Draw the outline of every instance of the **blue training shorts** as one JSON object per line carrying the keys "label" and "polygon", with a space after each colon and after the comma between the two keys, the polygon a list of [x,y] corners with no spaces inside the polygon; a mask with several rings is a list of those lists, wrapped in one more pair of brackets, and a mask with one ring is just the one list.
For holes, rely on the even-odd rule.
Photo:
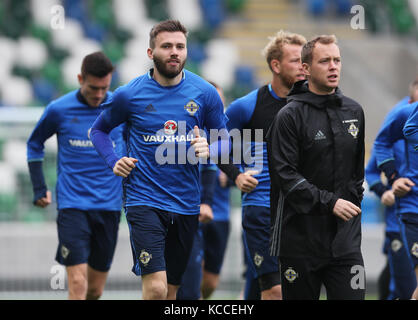
{"label": "blue training shorts", "polygon": [[230,221],[212,221],[202,225],[202,229],[204,241],[203,243],[204,247],[204,269],[209,272],[216,274],[220,274],[223,263],[229,235],[230,231]]}
{"label": "blue training shorts", "polygon": [[86,211],[75,209],[63,209],[58,211],[57,222],[58,238],[59,242],[56,254],[56,261],[65,266],[71,266],[86,263],[92,268],[98,271],[107,272],[110,268],[116,247],[120,218],[120,211],[102,211],[96,210]]}
{"label": "blue training shorts", "polygon": [[415,268],[418,264],[418,213],[403,213],[400,215],[401,221],[401,233],[404,238],[404,241],[407,245],[407,250],[413,266]]}
{"label": "blue training shorts", "polygon": [[172,285],[180,285],[182,276],[186,268],[192,247],[195,234],[198,227],[198,214],[194,215],[186,215],[170,212],[147,206],[132,206],[125,209],[130,232],[131,245],[133,257],[133,266],[132,270],[137,276],[162,271],[167,271],[167,282]]}
{"label": "blue training shorts", "polygon": [[249,255],[257,273],[258,277],[270,273],[279,273],[279,268],[278,259],[274,256],[270,256],[269,252],[270,226],[270,210],[268,207],[256,206],[243,206],[243,219],[242,223],[245,240],[249,251]]}

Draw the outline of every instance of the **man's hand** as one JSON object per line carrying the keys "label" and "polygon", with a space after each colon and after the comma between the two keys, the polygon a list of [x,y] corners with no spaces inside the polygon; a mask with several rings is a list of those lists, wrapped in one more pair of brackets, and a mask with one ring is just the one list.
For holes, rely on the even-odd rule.
{"label": "man's hand", "polygon": [[411,190],[412,186],[415,186],[414,182],[413,182],[408,178],[401,177],[401,178],[396,179],[393,184],[392,187],[393,192],[396,197],[402,197],[404,196]]}
{"label": "man's hand", "polygon": [[203,223],[207,223],[213,220],[213,212],[211,207],[207,204],[202,203],[200,206],[200,209],[199,222]]}
{"label": "man's hand", "polygon": [[139,162],[138,161],[137,159],[128,157],[123,157],[117,161],[113,168],[113,173],[118,176],[121,176],[125,178],[129,175],[133,168],[135,168],[135,163]]}
{"label": "man's hand", "polygon": [[392,190],[388,190],[384,192],[381,197],[381,203],[385,205],[386,206],[390,207],[390,206],[394,205],[395,201],[395,196],[393,191]]}
{"label": "man's hand", "polygon": [[195,138],[191,141],[191,145],[194,148],[196,157],[201,158],[208,158],[210,154],[209,151],[209,146],[206,138],[200,136],[199,130],[198,126],[194,126],[194,136]]}
{"label": "man's hand", "polygon": [[349,201],[342,199],[338,199],[335,204],[333,210],[333,214],[342,219],[345,221],[347,221],[361,213],[361,209]]}
{"label": "man's hand", "polygon": [[259,171],[253,170],[249,170],[244,173],[240,173],[237,177],[235,181],[236,186],[243,192],[249,193],[250,192],[258,185],[258,180],[253,177],[252,176],[259,173]]}
{"label": "man's hand", "polygon": [[45,197],[39,199],[35,202],[35,206],[41,207],[44,208],[51,204],[52,200],[52,196],[50,191],[48,190]]}

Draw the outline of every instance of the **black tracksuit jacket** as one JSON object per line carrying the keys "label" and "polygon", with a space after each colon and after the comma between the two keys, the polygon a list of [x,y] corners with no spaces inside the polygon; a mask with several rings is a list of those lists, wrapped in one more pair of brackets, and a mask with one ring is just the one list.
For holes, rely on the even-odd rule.
{"label": "black tracksuit jacket", "polygon": [[298,81],[288,95],[288,103],[276,116],[267,135],[267,144],[271,185],[271,254],[281,257],[305,257],[310,256],[322,258],[340,257],[361,252],[361,214],[345,222],[331,213],[338,198],[348,200],[360,207],[363,196],[364,164],[364,114],[361,106],[353,100],[344,96],[338,88],[333,95],[317,95],[309,91],[307,81]]}

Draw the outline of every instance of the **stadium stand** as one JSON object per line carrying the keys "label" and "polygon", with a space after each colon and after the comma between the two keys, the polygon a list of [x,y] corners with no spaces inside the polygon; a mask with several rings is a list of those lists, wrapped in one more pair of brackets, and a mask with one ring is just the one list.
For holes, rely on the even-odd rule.
{"label": "stadium stand", "polygon": [[[189,0],[180,2],[171,0],[145,1],[129,0],[123,1],[71,0],[21,0],[13,1],[5,0],[0,5],[1,29],[0,44],[4,57],[0,75],[1,80],[12,77],[5,88],[1,88],[1,105],[26,106],[41,106],[46,104],[52,99],[78,86],[76,75],[81,58],[87,53],[97,50],[103,50],[117,66],[117,71],[112,84],[113,89],[147,70],[150,64],[146,55],[148,32],[155,21],[170,18],[181,19],[190,31],[188,68],[198,73],[202,64],[207,63],[212,66],[217,61],[207,62],[216,59],[206,53],[207,42],[213,38],[216,31],[227,17],[229,10],[236,14],[243,5],[245,1],[201,1]],[[63,7],[65,14],[65,28],[51,28],[51,20],[57,12],[51,11],[55,4]],[[223,71],[227,80],[223,82],[228,87],[234,83],[235,68],[231,66]],[[232,46],[228,43],[222,52],[226,52]],[[22,93],[17,96],[14,92]],[[11,76],[18,76],[18,80]]]}

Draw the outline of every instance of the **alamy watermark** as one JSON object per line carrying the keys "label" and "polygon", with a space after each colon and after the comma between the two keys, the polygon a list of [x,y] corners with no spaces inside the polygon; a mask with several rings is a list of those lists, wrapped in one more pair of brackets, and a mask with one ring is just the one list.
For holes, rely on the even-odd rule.
{"label": "alamy watermark", "polygon": [[363,6],[361,5],[355,5],[351,7],[350,13],[355,15],[351,18],[350,24],[351,28],[355,30],[364,30],[365,28],[365,10]]}
{"label": "alamy watermark", "polygon": [[50,22],[50,27],[54,30],[64,29],[65,27],[65,10],[63,6],[59,5],[55,5],[51,7],[50,12],[52,16]]}
{"label": "alamy watermark", "polygon": [[[264,153],[263,129],[245,129],[241,130],[235,129],[228,131],[225,129],[210,129],[208,135],[205,130],[200,130],[200,136],[206,138],[210,146],[210,161],[215,164],[226,164],[230,163],[237,164],[245,164],[253,169],[262,172]],[[195,164],[199,163],[204,164],[208,164],[208,159],[196,157],[193,147],[188,144],[195,138],[193,130],[187,131],[187,125],[186,121],[181,121],[177,122],[170,120],[165,123],[164,128],[159,130],[154,134],[147,135],[143,134],[142,136],[144,143],[162,143],[156,148],[155,155],[155,160],[159,165],[174,164],[184,165],[185,164]]]}
{"label": "alamy watermark", "polygon": [[350,273],[354,275],[353,276],[350,281],[350,285],[353,290],[357,290],[359,289],[364,290],[365,288],[366,281],[365,276],[365,270],[364,266],[360,265],[355,265],[351,267]]}
{"label": "alamy watermark", "polygon": [[61,265],[53,265],[50,270],[50,272],[52,276],[50,280],[50,286],[52,290],[65,290],[66,272],[65,267]]}

